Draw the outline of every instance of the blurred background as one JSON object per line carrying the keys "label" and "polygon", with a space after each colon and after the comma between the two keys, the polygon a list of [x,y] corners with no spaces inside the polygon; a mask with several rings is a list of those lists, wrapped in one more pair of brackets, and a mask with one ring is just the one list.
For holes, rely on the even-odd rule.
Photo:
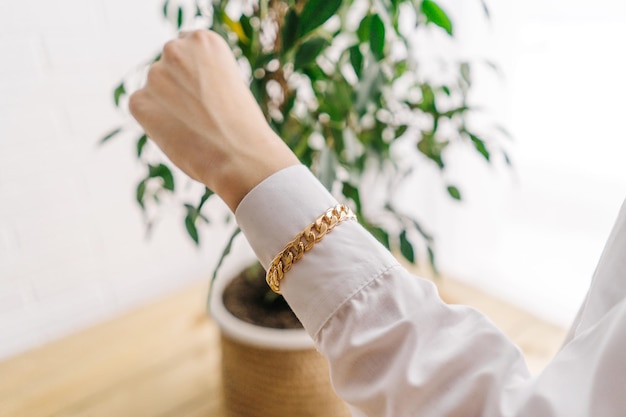
{"label": "blurred background", "polygon": [[[115,126],[133,122],[114,108],[111,91],[127,73],[151,58],[175,32],[161,18],[161,0],[94,0],[22,1],[1,0],[0,5],[0,360],[115,316],[192,282],[207,281],[227,235],[218,227],[202,230],[203,245],[196,249],[180,226],[182,213],[164,216],[148,241],[133,187],[142,175],[131,145],[120,138],[101,148],[97,141]],[[480,2],[440,1],[455,21],[460,55],[487,58],[499,66],[502,78],[477,76],[474,100],[484,106],[513,135],[513,170],[497,169],[465,158],[448,173],[464,190],[464,202],[456,205],[440,192],[439,173],[425,168],[413,193],[407,191],[406,205],[418,210],[436,234],[439,266],[444,275],[467,282],[556,324],[567,325],[573,318],[589,284],[595,266],[626,193],[626,134],[623,127],[626,65],[622,42],[626,37],[626,4],[616,0],[600,0],[592,3],[575,0],[489,1],[492,19],[486,26],[480,19]]]}

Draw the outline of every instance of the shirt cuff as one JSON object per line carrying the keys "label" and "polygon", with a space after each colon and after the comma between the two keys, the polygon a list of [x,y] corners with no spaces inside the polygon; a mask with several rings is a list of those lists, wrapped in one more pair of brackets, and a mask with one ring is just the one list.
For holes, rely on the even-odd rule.
{"label": "shirt cuff", "polygon": [[235,213],[238,224],[252,247],[258,259],[266,270],[276,255],[300,232],[328,209],[338,204],[332,196],[304,165],[296,165],[285,168],[267,178],[250,191],[242,200],[238,206]]}
{"label": "shirt cuff", "polygon": [[[320,330],[340,307],[369,283],[389,269],[398,265],[396,259],[356,221],[347,221],[339,225],[296,263],[281,282],[281,292],[310,335],[316,340]],[[239,225],[263,266],[267,268],[275,256],[300,232],[322,214],[337,204],[336,200],[304,165],[298,165],[283,169],[264,180],[246,195],[237,208],[235,214]]]}

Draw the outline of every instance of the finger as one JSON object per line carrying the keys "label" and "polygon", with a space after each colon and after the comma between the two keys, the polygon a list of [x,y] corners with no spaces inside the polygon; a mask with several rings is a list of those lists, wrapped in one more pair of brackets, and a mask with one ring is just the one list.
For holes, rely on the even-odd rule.
{"label": "finger", "polygon": [[144,89],[139,89],[132,94],[129,98],[129,110],[131,114],[135,119],[141,125],[144,118],[144,113],[143,111],[145,107],[144,98],[143,96],[146,94]]}
{"label": "finger", "polygon": [[157,125],[158,118],[163,114],[162,109],[150,95],[150,93],[145,89],[138,90],[129,97],[129,109],[131,114],[144,130],[148,137],[153,138],[152,131],[152,127]]}
{"label": "finger", "polygon": [[145,86],[152,86],[156,83],[160,83],[163,79],[163,74],[165,73],[165,69],[166,65],[163,60],[159,60],[151,65],[150,66],[147,73],[145,82]]}

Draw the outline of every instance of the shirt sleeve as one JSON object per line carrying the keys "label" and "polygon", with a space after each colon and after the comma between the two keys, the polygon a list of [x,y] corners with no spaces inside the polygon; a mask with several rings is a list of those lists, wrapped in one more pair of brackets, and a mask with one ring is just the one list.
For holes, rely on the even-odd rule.
{"label": "shirt sleeve", "polygon": [[[412,275],[397,263],[393,256],[356,222],[348,221],[338,226],[301,259],[287,274],[281,284],[282,293],[329,362],[333,384],[338,394],[351,405],[355,416],[388,417],[409,416],[432,417],[570,417],[585,416],[622,417],[626,414],[626,353],[626,302],[618,300],[608,312],[567,343],[555,359],[539,377],[530,377],[521,352],[486,317],[472,308],[446,305],[440,298],[433,284]],[[237,221],[265,268],[288,241],[337,202],[304,166],[294,166],[278,172],[260,184],[243,199],[236,212]]]}

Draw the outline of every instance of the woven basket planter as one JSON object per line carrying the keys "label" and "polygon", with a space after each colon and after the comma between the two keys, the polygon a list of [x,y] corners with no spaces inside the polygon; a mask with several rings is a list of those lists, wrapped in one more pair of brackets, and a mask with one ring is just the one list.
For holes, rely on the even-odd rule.
{"label": "woven basket planter", "polygon": [[338,398],[331,387],[327,362],[315,349],[313,342],[305,331],[300,329],[294,330],[273,329],[257,326],[241,321],[226,310],[222,302],[222,292],[230,280],[218,280],[215,284],[210,305],[211,315],[221,328],[222,366],[222,380],[225,407],[229,417],[349,417],[350,413],[345,403]]}
{"label": "woven basket planter", "polygon": [[211,300],[211,315],[221,329],[222,367],[222,381],[225,407],[228,417],[350,417],[350,413],[345,403],[337,397],[331,386],[327,362],[315,348],[313,341],[303,329],[273,329],[257,326],[240,320],[227,311],[222,301],[222,293],[232,278],[219,280],[215,283]]}

